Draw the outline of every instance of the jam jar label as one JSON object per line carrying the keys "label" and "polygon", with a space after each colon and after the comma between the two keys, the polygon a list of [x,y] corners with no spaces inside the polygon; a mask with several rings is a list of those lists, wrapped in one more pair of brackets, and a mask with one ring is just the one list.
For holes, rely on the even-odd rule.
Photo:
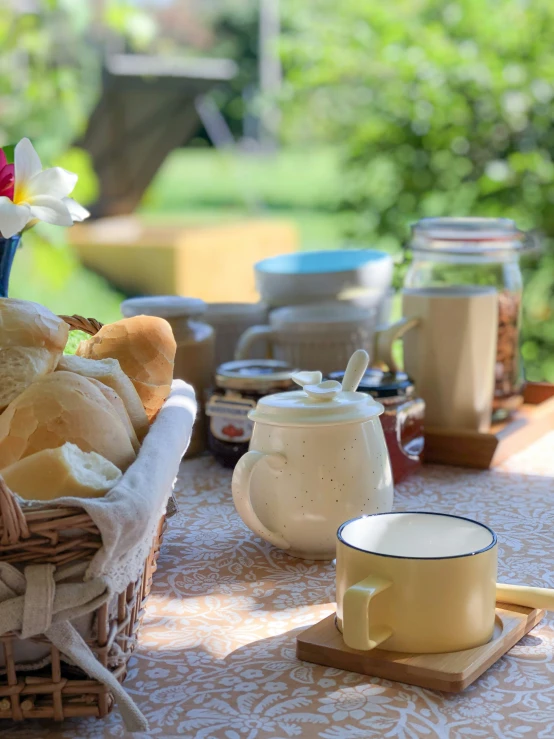
{"label": "jam jar label", "polygon": [[232,443],[242,443],[250,441],[254,423],[248,419],[248,413],[256,407],[256,402],[242,397],[212,396],[206,407],[206,414],[210,419],[210,430],[215,438]]}

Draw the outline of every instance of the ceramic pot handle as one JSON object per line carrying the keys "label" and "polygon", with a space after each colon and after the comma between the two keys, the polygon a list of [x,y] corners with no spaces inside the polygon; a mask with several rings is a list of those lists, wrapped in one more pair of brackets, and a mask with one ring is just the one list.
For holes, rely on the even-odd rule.
{"label": "ceramic pot handle", "polygon": [[249,451],[240,459],[235,468],[232,480],[232,492],[234,505],[242,520],[251,531],[274,546],[285,550],[290,548],[290,544],[279,534],[268,529],[259,519],[252,506],[250,490],[252,475],[257,465],[264,460],[275,469],[282,469],[286,463],[286,458],[279,454],[267,454],[256,451]]}
{"label": "ceramic pot handle", "polygon": [[393,343],[402,336],[421,322],[416,318],[402,318],[397,322],[380,329],[375,332],[373,341],[372,364],[376,366],[384,363],[390,372],[395,373],[400,371],[393,357],[392,352]]}
{"label": "ceramic pot handle", "polygon": [[271,340],[274,335],[274,329],[270,326],[254,326],[247,329],[240,337],[237,343],[234,356],[234,360],[241,360],[248,359],[250,351],[254,343],[260,339],[265,338],[268,342],[268,358],[272,358],[272,353]]}
{"label": "ceramic pot handle", "polygon": [[496,601],[536,609],[543,609],[549,611],[554,611],[554,589],[535,587],[504,584],[497,583],[496,588]]}
{"label": "ceramic pot handle", "polygon": [[372,650],[377,647],[392,635],[392,630],[386,625],[369,628],[369,610],[372,599],[392,585],[390,581],[378,576],[370,576],[350,587],[343,596],[343,638],[346,645],[351,648],[366,651]]}

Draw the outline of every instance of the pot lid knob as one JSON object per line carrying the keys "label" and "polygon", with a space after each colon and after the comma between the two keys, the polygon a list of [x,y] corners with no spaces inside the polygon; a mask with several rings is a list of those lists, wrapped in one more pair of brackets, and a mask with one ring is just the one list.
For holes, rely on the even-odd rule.
{"label": "pot lid knob", "polygon": [[291,378],[294,382],[296,384],[303,388],[307,385],[318,385],[322,382],[323,376],[321,372],[317,371],[302,371],[293,374]]}
{"label": "pot lid knob", "polygon": [[333,380],[330,380],[311,385],[305,385],[303,389],[309,397],[319,402],[330,401],[342,392],[342,388],[341,383]]}

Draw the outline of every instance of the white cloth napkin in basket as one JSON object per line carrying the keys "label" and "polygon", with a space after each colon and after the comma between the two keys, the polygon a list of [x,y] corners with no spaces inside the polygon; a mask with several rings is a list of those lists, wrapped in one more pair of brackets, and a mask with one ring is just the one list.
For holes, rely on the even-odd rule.
{"label": "white cloth napkin in basket", "polygon": [[[145,438],[137,458],[118,483],[105,497],[97,499],[61,498],[55,502],[62,507],[74,506],[86,510],[98,528],[103,544],[89,564],[80,582],[74,582],[75,576],[84,569],[81,562],[57,568],[51,564],[27,566],[24,573],[8,563],[0,563],[0,635],[12,631],[21,632],[21,637],[26,638],[44,633],[57,648],[90,676],[105,684],[114,694],[128,731],[147,731],[146,719],[116,679],[95,657],[71,621],[95,610],[138,578],[150,549],[160,518],[165,510],[178,470],[181,459],[188,445],[196,412],[196,402],[193,388],[180,380],[174,380],[170,394]],[[33,508],[52,507],[51,503],[30,503]]]}

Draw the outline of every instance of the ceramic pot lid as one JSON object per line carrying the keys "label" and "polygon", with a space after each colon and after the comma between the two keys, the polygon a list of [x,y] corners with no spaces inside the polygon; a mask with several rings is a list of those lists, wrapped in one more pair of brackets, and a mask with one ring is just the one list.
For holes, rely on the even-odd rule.
{"label": "ceramic pot lid", "polygon": [[291,376],[295,383],[302,386],[301,390],[270,395],[261,399],[254,410],[248,414],[251,421],[274,425],[293,426],[332,425],[366,421],[381,414],[385,408],[366,393],[342,391],[341,384],[333,380],[322,382],[322,374],[318,372],[300,372]]}

